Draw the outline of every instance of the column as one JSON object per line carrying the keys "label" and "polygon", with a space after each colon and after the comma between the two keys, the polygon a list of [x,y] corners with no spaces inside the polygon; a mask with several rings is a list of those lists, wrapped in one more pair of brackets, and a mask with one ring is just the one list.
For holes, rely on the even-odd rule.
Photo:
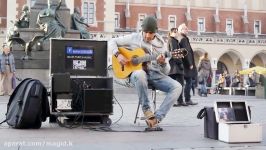
{"label": "column", "polygon": [[216,87],[215,82],[216,84],[216,78],[217,64],[218,60],[217,62],[217,58],[212,58],[211,61],[212,70],[213,74],[212,83],[212,87]]}
{"label": "column", "polygon": [[215,24],[215,29],[216,33],[219,33],[220,31],[220,26],[219,11],[219,0],[216,0],[216,7],[214,16]]}
{"label": "column", "polygon": [[162,19],[161,12],[161,8],[160,10],[161,6],[161,1],[159,0],[157,0],[157,5],[156,18],[158,19]]}
{"label": "column", "polygon": [[114,32],[115,30],[115,23],[114,19],[115,13],[115,0],[104,0],[105,5],[104,6],[105,10],[104,15],[104,31],[107,32]]}
{"label": "column", "polygon": [[126,5],[125,13],[126,21],[126,29],[129,29],[130,27],[130,4],[129,0],[127,0]]}
{"label": "column", "polygon": [[185,15],[187,22],[187,26],[190,30],[191,28],[191,23],[192,19],[190,11],[190,0],[187,0],[187,13],[186,11]]}
{"label": "column", "polygon": [[243,10],[244,12],[244,16],[243,14],[242,18],[244,25],[244,30],[245,34],[248,34],[248,27],[249,23],[247,13],[247,5],[246,0],[244,2]]}

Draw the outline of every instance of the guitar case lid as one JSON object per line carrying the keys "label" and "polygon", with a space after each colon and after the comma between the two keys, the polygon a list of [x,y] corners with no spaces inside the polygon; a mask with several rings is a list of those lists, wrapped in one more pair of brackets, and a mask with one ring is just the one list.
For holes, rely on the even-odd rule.
{"label": "guitar case lid", "polygon": [[214,107],[216,119],[216,122],[219,123],[223,122],[226,123],[251,123],[250,111],[249,110],[247,103],[244,101],[230,100],[226,101],[217,101],[214,103]]}

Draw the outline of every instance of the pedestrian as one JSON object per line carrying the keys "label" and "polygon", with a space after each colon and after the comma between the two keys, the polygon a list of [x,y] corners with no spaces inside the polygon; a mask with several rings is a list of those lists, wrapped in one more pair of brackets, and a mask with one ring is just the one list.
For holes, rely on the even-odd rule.
{"label": "pedestrian", "polygon": [[196,105],[199,103],[194,102],[191,100],[191,96],[190,94],[192,82],[192,78],[197,76],[197,72],[195,63],[194,58],[194,53],[189,41],[189,40],[188,36],[187,38],[188,30],[187,26],[183,23],[178,28],[178,33],[179,31],[178,38],[180,48],[185,48],[187,51],[187,55],[183,58],[184,72],[185,86],[184,91],[184,95],[186,104],[191,105]]}
{"label": "pedestrian", "polygon": [[234,87],[239,87],[241,77],[240,76],[239,70],[236,70],[234,74],[232,79],[232,83],[231,86]]}
{"label": "pedestrian", "polygon": [[[155,56],[155,60],[149,61],[142,64],[142,69],[138,70],[134,70],[129,77],[130,81],[135,87],[137,91],[140,103],[145,117],[147,125],[151,128],[156,127],[157,124],[163,120],[172,106],[179,96],[181,94],[182,88],[181,84],[169,77],[168,74],[170,70],[169,59],[163,55],[167,49],[163,39],[157,32],[157,21],[153,16],[148,16],[143,20],[142,25],[142,31],[137,33],[133,33],[122,37],[116,38],[111,39],[108,43],[108,47],[112,50],[114,57],[116,57],[121,65],[124,66],[128,63],[132,63],[124,55],[120,53],[118,47],[127,47],[128,51],[133,51],[138,48],[142,48],[146,55]],[[159,108],[153,112],[151,111],[150,102],[148,94],[148,84],[152,84],[155,88],[166,93],[166,97],[162,102]]]}
{"label": "pedestrian", "polygon": [[207,93],[208,94],[206,86],[208,78],[212,76],[212,72],[211,65],[210,61],[208,57],[208,53],[206,51],[203,56],[200,59],[200,61],[198,65],[198,78],[200,87],[200,91],[199,95],[202,96],[203,96],[207,97]]}
{"label": "pedestrian", "polygon": [[219,76],[217,88],[217,93],[220,94],[224,94],[223,91],[226,83],[225,82],[225,77],[223,73],[222,72]]}
{"label": "pedestrian", "polygon": [[191,86],[192,84],[191,88],[193,96],[195,96],[195,89],[197,86],[197,81],[195,77],[193,77],[192,79],[192,83]]}
{"label": "pedestrian", "polygon": [[248,77],[246,83],[246,87],[255,87],[256,85],[255,80],[254,82],[253,72],[252,72],[248,74]]}
{"label": "pedestrian", "polygon": [[6,43],[3,43],[2,47],[3,49],[3,51],[1,55],[0,54],[1,69],[0,67],[1,72],[0,79],[0,96],[7,95],[11,95],[13,91],[12,84],[12,79],[14,76],[16,70],[15,69],[15,62],[13,54],[10,51],[10,45]]}
{"label": "pedestrian", "polygon": [[[170,77],[175,80],[179,82],[182,86],[183,88],[184,82],[184,68],[182,58],[178,58],[172,57],[169,61],[170,66],[171,68],[169,74]],[[171,28],[171,29],[168,36],[168,41],[167,46],[168,44],[168,50],[169,52],[173,52],[179,50],[180,48],[179,43],[177,39],[177,28]],[[183,100],[183,94],[182,94],[178,97],[177,102],[177,104],[172,105],[175,107],[184,106],[188,106]],[[183,90],[182,91],[183,93]]]}

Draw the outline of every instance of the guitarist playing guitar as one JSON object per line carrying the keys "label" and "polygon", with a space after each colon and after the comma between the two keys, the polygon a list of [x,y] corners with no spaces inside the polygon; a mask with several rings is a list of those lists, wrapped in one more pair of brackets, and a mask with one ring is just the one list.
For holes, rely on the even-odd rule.
{"label": "guitarist playing guitar", "polygon": [[[120,66],[119,70],[125,70],[127,69],[126,65],[130,64],[132,67],[137,66],[141,69],[135,69],[128,75],[123,75],[117,78],[124,78],[129,77],[130,81],[135,87],[137,91],[139,99],[147,124],[150,129],[157,127],[158,123],[162,121],[181,93],[182,89],[181,84],[169,77],[168,74],[170,70],[169,59],[166,53],[167,49],[164,42],[162,38],[157,32],[157,22],[155,18],[151,16],[147,16],[143,21],[142,26],[142,32],[137,33],[133,33],[124,37],[114,38],[108,42],[108,46],[113,52],[113,58],[118,61],[112,63],[118,63],[117,66]],[[152,111],[150,106],[150,102],[148,96],[148,83],[153,85],[157,89],[166,93],[166,96],[159,108],[159,109]],[[134,59],[134,51],[132,51],[133,53],[128,52],[131,50],[136,50],[138,48],[142,49],[137,52],[144,54],[146,61],[144,60]],[[146,59],[149,56],[153,58]],[[122,47],[126,47],[125,51]],[[141,66],[137,65],[141,64]]]}

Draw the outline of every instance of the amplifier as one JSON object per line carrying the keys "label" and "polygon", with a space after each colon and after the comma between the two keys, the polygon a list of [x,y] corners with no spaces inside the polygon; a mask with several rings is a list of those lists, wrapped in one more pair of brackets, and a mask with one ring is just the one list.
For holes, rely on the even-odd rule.
{"label": "amplifier", "polygon": [[84,113],[106,113],[110,114],[113,113],[112,98],[113,100],[113,90],[111,89],[85,89],[84,92],[84,98],[83,96],[84,104]]}
{"label": "amplifier", "polygon": [[68,73],[54,73],[52,76],[52,84],[53,92],[58,93],[69,93],[71,91],[70,80],[70,74]]}

